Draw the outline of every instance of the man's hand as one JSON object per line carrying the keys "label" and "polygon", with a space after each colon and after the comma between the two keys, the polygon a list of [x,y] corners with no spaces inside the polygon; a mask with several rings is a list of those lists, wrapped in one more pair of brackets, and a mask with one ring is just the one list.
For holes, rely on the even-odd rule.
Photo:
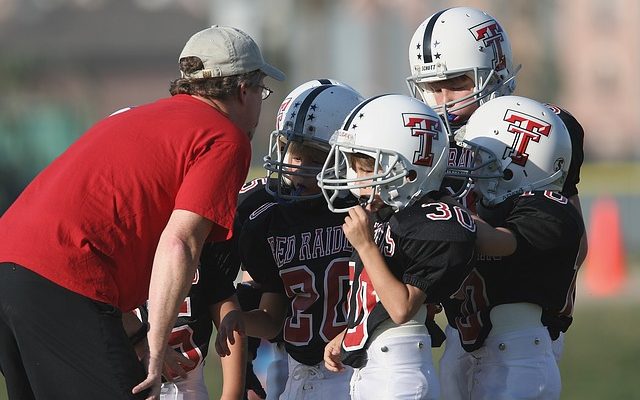
{"label": "man's hand", "polygon": [[149,390],[147,394],[146,400],[159,400],[161,388],[161,373],[163,360],[159,358],[146,356],[142,359],[143,363],[147,370],[147,378],[132,389],[132,393],[137,394]]}

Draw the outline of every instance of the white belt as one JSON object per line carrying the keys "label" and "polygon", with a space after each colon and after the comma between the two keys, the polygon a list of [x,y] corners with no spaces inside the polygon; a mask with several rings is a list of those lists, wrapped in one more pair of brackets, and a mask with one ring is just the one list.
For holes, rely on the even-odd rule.
{"label": "white belt", "polygon": [[390,318],[381,323],[375,330],[372,335],[370,341],[371,342],[377,339],[385,338],[395,336],[403,336],[421,334],[428,334],[425,324],[427,316],[427,308],[424,304],[411,319],[402,325],[395,324],[391,318]]}
{"label": "white belt", "polygon": [[531,303],[512,303],[497,305],[491,309],[490,316],[492,327],[488,337],[499,335],[509,332],[532,328],[542,327],[541,317],[542,315],[542,308],[538,305]]}

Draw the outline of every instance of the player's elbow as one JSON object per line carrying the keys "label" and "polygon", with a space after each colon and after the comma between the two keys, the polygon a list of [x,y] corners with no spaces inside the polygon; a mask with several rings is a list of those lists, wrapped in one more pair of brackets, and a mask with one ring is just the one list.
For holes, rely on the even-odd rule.
{"label": "player's elbow", "polygon": [[403,324],[407,322],[412,318],[413,314],[412,310],[406,307],[397,307],[391,310],[387,310],[391,319],[394,323],[399,325]]}
{"label": "player's elbow", "polygon": [[271,340],[277,337],[280,332],[282,327],[270,326],[265,331],[263,337],[268,340]]}
{"label": "player's elbow", "polygon": [[420,289],[408,284],[406,286],[408,290],[406,300],[391,302],[391,304],[385,306],[392,321],[396,324],[401,325],[413,319],[418,312],[420,308],[424,306],[426,295]]}

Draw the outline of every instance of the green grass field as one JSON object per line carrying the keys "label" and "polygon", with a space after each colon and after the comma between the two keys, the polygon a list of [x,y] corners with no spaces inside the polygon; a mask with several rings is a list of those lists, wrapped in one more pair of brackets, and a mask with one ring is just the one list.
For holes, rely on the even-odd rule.
{"label": "green grass field", "polygon": [[[640,354],[640,302],[624,302],[612,300],[603,300],[599,302],[592,299],[581,304],[578,298],[575,321],[566,338],[564,355],[562,360],[561,369],[563,380],[563,392],[562,399],[574,400],[610,400],[614,399],[627,400],[640,398],[637,387],[638,373],[640,369],[637,358]],[[219,398],[221,384],[218,359],[210,356],[205,372],[212,399]],[[7,400],[4,380],[0,377],[0,400]],[[441,349],[434,349],[434,356],[436,360],[440,357]]]}
{"label": "green grass field", "polygon": [[[580,304],[578,300],[574,324],[566,335],[564,356],[561,362],[561,371],[563,382],[562,399],[573,400],[623,400],[640,399],[637,387],[638,372],[640,371],[636,357],[640,355],[640,317],[640,303],[636,302],[625,303],[606,300],[596,304],[592,299],[586,304]],[[221,385],[218,362],[211,357],[205,372],[212,399],[218,398]],[[442,349],[434,349],[434,360],[439,359]]]}

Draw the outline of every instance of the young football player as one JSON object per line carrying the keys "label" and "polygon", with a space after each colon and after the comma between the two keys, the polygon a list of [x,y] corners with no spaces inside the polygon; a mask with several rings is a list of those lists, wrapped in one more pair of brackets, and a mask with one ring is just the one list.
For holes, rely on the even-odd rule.
{"label": "young football player", "polygon": [[[227,337],[235,330],[242,330],[243,324],[247,335],[270,339],[281,333],[288,359],[288,380],[280,399],[348,399],[349,373],[339,374],[328,371],[322,363],[324,346],[346,327],[346,296],[348,281],[348,260],[352,250],[341,229],[343,217],[329,211],[317,185],[316,177],[329,150],[328,140],[351,110],[363,100],[359,94],[345,85],[322,85],[317,87],[297,89],[285,98],[278,113],[277,128],[271,136],[270,153],[265,159],[265,165],[274,184],[271,188],[275,200],[254,211],[240,230],[238,246],[243,266],[263,292],[258,309],[236,314],[236,318],[223,321],[216,343],[221,356],[228,354]],[[347,196],[341,201],[355,204],[355,198]]]}
{"label": "young football player", "polygon": [[478,217],[490,223],[478,221],[478,247],[481,253],[475,267],[453,297],[459,303],[454,318],[462,347],[472,356],[473,362],[467,370],[467,392],[464,398],[483,399],[559,399],[561,387],[559,369],[553,353],[551,332],[545,325],[545,314],[560,315],[572,300],[577,272],[575,267],[584,227],[579,211],[560,193],[567,177],[571,160],[571,139],[564,124],[557,115],[544,105],[533,100],[517,96],[504,96],[489,101],[478,108],[470,118],[462,135],[458,135],[461,145],[472,152],[473,166],[466,169],[466,176],[474,179],[474,190],[481,196],[477,205]]}
{"label": "young football player", "polygon": [[[470,270],[475,259],[474,247],[476,227],[470,214],[454,201],[441,198],[438,192],[445,173],[448,153],[448,139],[441,120],[429,106],[411,97],[400,95],[383,95],[366,100],[353,110],[332,140],[332,148],[318,180],[331,209],[336,212],[349,211],[342,226],[345,235],[355,250],[349,265],[350,291],[347,329],[325,346],[325,366],[331,371],[341,371],[345,365],[354,368],[351,386],[351,399],[438,399],[439,385],[431,355],[431,338],[425,325],[427,314],[425,303],[438,303],[449,297],[457,288]],[[350,190],[361,199],[361,204],[347,209],[337,204],[341,191]]]}
{"label": "young football player", "polygon": [[[449,168],[466,167],[472,165],[472,157],[469,150],[457,145],[453,136],[456,131],[465,125],[469,117],[480,105],[493,98],[513,93],[516,85],[515,75],[520,68],[513,65],[511,46],[508,36],[497,20],[482,10],[466,7],[455,7],[437,12],[422,22],[413,35],[409,47],[409,56],[411,75],[407,80],[412,94],[433,107],[442,117],[448,127],[450,142]],[[471,360],[466,357],[458,340],[448,340],[440,365],[440,372],[443,397],[449,399],[461,399],[466,397],[467,376],[459,372],[468,370]],[[548,105],[562,119],[570,133],[572,144],[571,164],[562,192],[581,213],[577,187],[580,169],[583,159],[583,129],[572,115],[556,106]],[[562,347],[562,331],[566,331],[571,322],[572,307],[567,307],[561,315],[552,316],[545,312],[545,322],[554,340],[554,350],[559,360]],[[445,178],[444,188],[454,195],[460,202],[471,210],[475,209],[475,195],[468,180]],[[578,267],[585,258],[587,249],[586,234],[582,239],[580,255],[577,261]],[[448,338],[458,338],[450,318],[446,333]]]}

